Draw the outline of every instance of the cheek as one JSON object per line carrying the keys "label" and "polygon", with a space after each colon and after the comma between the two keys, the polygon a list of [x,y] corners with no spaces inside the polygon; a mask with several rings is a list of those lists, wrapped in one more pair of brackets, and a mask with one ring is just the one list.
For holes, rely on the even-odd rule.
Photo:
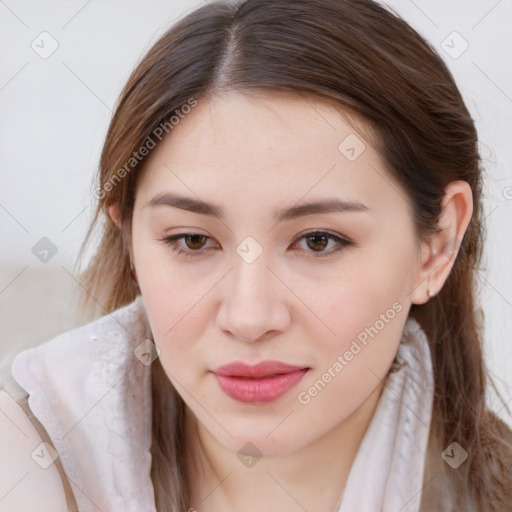
{"label": "cheek", "polygon": [[190,300],[178,293],[174,287],[168,289],[167,285],[157,278],[153,281],[148,277],[141,289],[148,318],[154,340],[160,351],[159,356],[160,362],[168,377],[181,396],[185,398],[192,389],[197,400],[203,400],[198,384],[203,375],[197,372],[197,366],[205,356],[198,343],[204,330],[205,311],[197,300]]}
{"label": "cheek", "polygon": [[170,248],[166,248],[164,244],[151,239],[149,235],[138,231],[134,225],[133,242],[133,251],[138,282],[156,344],[165,346],[171,338],[177,338],[173,335],[186,325],[190,327],[190,318],[197,314],[195,306],[199,303],[208,283],[206,278],[196,279],[182,267],[173,263],[171,259]]}
{"label": "cheek", "polygon": [[[318,354],[316,367],[308,382],[309,386],[327,372],[325,379],[337,383],[327,386],[332,390],[324,395],[352,397],[365,396],[378,382],[378,378],[383,378],[395,356],[407,317],[410,304],[408,297],[411,279],[410,272],[412,257],[408,261],[405,248],[401,251],[404,261],[397,264],[395,251],[382,251],[380,255],[371,258],[360,259],[358,263],[350,266],[350,272],[333,275],[328,282],[324,282],[322,288],[323,292],[311,297],[315,312],[330,329],[324,329],[316,319],[316,324],[310,323],[311,339],[315,341],[315,350]],[[315,329],[324,333],[322,336],[314,336]]]}
{"label": "cheek", "polygon": [[379,264],[371,265],[363,265],[358,268],[352,267],[350,272],[343,275],[331,275],[330,279],[317,288],[318,292],[305,294],[307,289],[311,289],[307,284],[299,291],[313,305],[313,309],[329,328],[333,339],[344,340],[350,339],[358,334],[362,330],[378,321],[383,314],[390,318],[394,318],[398,309],[403,310],[407,309],[407,296],[409,292],[410,276],[404,272],[397,271],[399,268],[406,269],[395,264],[388,267]]}
{"label": "cheek", "polygon": [[182,292],[176,285],[170,286],[157,276],[153,280],[147,276],[139,284],[155,342],[163,352],[171,350],[178,353],[191,349],[194,345],[194,340],[198,338],[198,333],[204,328],[205,314],[203,308],[206,303],[201,304],[201,298],[204,294],[197,290]]}
{"label": "cheek", "polygon": [[[205,292],[211,289],[217,280],[214,275],[196,279],[187,272],[180,272],[178,267],[169,263],[160,256],[153,255],[140,253],[137,263],[137,273],[141,292],[154,340],[160,351],[159,359],[165,371],[180,394],[186,393],[190,389],[197,389],[197,384],[203,375],[197,372],[197,367],[204,368],[207,362],[207,353],[201,349],[200,340],[204,338],[203,334],[212,315],[211,302]],[[186,387],[183,390],[179,383]]]}
{"label": "cheek", "polygon": [[335,333],[321,339],[315,346],[317,357],[314,369],[297,391],[296,400],[307,416],[312,428],[325,429],[326,425],[333,426],[353,413],[384,379],[396,354],[406,320],[408,308],[399,300],[400,296],[399,290],[389,282],[375,281],[375,275],[366,274],[358,280],[354,274],[354,280],[334,288],[328,293],[319,314]]}

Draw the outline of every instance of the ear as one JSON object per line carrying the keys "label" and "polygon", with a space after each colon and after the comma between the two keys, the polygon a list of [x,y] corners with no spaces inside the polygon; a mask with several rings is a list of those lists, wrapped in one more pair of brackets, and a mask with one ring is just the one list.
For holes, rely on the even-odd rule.
{"label": "ear", "polygon": [[107,211],[109,216],[114,223],[120,228],[121,226],[121,217],[118,205],[116,204],[112,204],[108,206],[107,207]]}
{"label": "ear", "polygon": [[439,231],[430,237],[428,242],[422,245],[420,260],[416,282],[411,295],[411,301],[415,304],[424,304],[441,290],[451,271],[462,241],[463,237],[471,219],[473,211],[473,199],[470,185],[464,181],[453,181],[446,187],[444,196],[441,205],[441,212],[438,225]]}
{"label": "ear", "polygon": [[[114,204],[110,204],[107,208],[108,215],[117,226],[119,229],[122,226],[121,217],[118,205]],[[131,246],[128,247],[130,262],[130,267],[133,279],[138,283],[138,279],[133,263],[134,258]]]}

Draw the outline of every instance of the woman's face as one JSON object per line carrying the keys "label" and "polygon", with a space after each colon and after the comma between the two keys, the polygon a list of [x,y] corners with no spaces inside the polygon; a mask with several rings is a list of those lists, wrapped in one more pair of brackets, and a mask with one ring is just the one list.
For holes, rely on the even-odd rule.
{"label": "woman's face", "polygon": [[286,94],[246,95],[231,93],[200,101],[153,150],[137,185],[132,231],[133,255],[137,278],[163,368],[201,426],[226,447],[236,452],[248,442],[264,454],[287,454],[313,443],[355,414],[378,391],[396,354],[411,302],[411,292],[419,283],[419,251],[406,194],[387,172],[378,154],[331,105]]}

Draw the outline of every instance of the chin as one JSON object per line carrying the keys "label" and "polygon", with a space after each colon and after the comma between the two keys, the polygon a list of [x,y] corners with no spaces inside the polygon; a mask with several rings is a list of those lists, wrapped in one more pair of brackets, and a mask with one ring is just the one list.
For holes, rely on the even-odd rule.
{"label": "chin", "polygon": [[239,458],[244,456],[261,457],[283,457],[294,453],[303,447],[301,442],[297,439],[285,435],[271,439],[264,434],[256,432],[252,435],[245,432],[239,436],[235,436],[229,439],[227,444],[223,445],[229,450],[236,453]]}
{"label": "chin", "polygon": [[239,458],[243,455],[277,457],[290,455],[315,440],[315,433],[311,431],[303,431],[304,422],[300,423],[290,421],[293,414],[286,418],[292,408],[287,408],[285,414],[281,413],[269,415],[248,415],[242,414],[226,416],[217,416],[220,425],[216,422],[212,422],[210,416],[202,425],[215,439],[227,449],[236,453]]}

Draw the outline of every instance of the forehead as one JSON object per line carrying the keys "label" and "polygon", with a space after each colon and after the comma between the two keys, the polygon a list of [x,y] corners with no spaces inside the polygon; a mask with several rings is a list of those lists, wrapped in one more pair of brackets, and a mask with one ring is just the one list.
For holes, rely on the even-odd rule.
{"label": "forehead", "polygon": [[330,102],[292,93],[247,93],[230,92],[199,100],[197,105],[179,121],[150,154],[137,189],[144,197],[168,189],[208,198],[218,198],[218,202],[231,204],[240,208],[255,202],[261,205],[297,202],[301,197],[338,194],[345,200],[368,202],[384,207],[386,202],[406,199],[397,185],[386,170],[373,142],[368,125]]}

